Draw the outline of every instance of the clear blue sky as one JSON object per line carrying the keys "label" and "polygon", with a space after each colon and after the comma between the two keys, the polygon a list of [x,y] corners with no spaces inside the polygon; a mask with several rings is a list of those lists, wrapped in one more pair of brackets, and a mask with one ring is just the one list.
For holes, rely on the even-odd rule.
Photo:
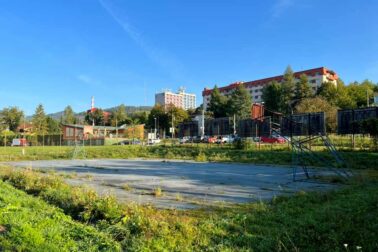
{"label": "clear blue sky", "polygon": [[176,89],[182,86],[197,94],[198,106],[202,101],[201,92],[204,87],[221,86],[236,81],[246,81],[281,74],[289,63],[295,71],[322,66],[335,70],[345,82],[368,79],[378,82],[378,1],[374,0],[311,0],[192,0],[188,1],[168,0],[131,1],[109,0],[0,0],[0,108],[17,105],[31,115],[38,103],[42,103],[48,113],[60,111],[70,103],[76,112],[89,108],[91,95],[95,96],[97,106],[105,108],[123,103],[127,105],[153,105],[155,92],[165,88]]}

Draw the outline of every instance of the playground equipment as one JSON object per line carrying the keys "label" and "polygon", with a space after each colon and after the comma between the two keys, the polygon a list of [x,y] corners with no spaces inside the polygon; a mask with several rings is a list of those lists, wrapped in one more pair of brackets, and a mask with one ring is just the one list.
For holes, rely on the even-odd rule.
{"label": "playground equipment", "polygon": [[[310,174],[308,167],[315,163],[321,163],[325,168],[323,169],[347,180],[352,174],[347,163],[339,153],[326,134],[325,119],[325,112],[299,114],[284,116],[281,114],[264,108],[265,113],[255,120],[261,120],[267,117],[271,117],[271,134],[276,134],[282,136],[290,143],[292,152],[293,174],[293,180],[296,181],[301,169],[306,179],[310,179],[312,175],[316,175],[316,170],[312,170],[312,174]],[[329,158],[325,158],[324,155],[319,155],[319,153],[312,150],[309,143],[316,142],[325,147],[326,152],[329,154]]]}
{"label": "playground equipment", "polygon": [[72,156],[72,160],[79,159],[81,157],[82,159],[86,159],[86,155],[87,157],[84,146],[84,141],[77,140],[79,141],[75,141],[75,146]]}

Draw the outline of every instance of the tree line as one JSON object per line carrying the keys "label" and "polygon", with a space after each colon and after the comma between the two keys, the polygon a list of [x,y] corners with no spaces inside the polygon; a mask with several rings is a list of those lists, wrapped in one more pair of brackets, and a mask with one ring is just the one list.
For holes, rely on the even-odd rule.
{"label": "tree line", "polygon": [[34,113],[31,118],[32,119],[27,120],[23,111],[17,107],[11,107],[3,108],[0,112],[0,131],[2,135],[24,133],[19,128],[25,129],[24,125],[31,128],[31,133],[38,135],[61,134],[61,124],[83,124],[92,125],[93,120],[95,120],[95,125],[106,126],[120,126],[124,124],[130,125],[145,124],[148,119],[148,111],[140,111],[129,114],[126,113],[126,106],[122,104],[114,109],[108,118],[104,118],[104,110],[100,109],[100,108],[85,114],[84,120],[76,115],[71,106],[66,106],[59,120],[56,119],[46,114],[43,105],[39,104],[36,108]]}

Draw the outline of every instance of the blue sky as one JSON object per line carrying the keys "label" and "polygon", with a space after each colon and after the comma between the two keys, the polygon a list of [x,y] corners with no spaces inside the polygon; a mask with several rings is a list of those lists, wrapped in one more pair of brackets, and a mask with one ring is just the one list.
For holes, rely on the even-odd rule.
{"label": "blue sky", "polygon": [[123,103],[127,105],[153,105],[155,92],[165,88],[175,90],[182,86],[197,94],[198,105],[202,102],[201,92],[204,87],[222,86],[236,81],[247,81],[281,74],[289,63],[295,71],[324,66],[336,71],[345,82],[368,79],[378,82],[378,1],[372,0],[357,1],[347,0],[269,0],[265,1],[249,0],[192,0],[188,1],[170,0],[129,1],[111,0],[0,0],[0,108],[8,106],[18,106],[28,114],[32,114],[37,104],[42,103],[48,113],[60,111],[69,104],[78,112],[90,107],[90,98],[94,94],[97,106],[105,108]]}

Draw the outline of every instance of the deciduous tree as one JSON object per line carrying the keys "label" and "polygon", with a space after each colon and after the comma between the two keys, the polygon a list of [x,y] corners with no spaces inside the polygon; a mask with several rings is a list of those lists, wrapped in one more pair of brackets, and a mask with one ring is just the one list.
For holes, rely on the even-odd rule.
{"label": "deciduous tree", "polygon": [[95,125],[104,125],[105,121],[104,116],[104,111],[102,109],[98,108],[97,108],[92,111],[88,112],[85,117],[85,121],[90,125],[94,122]]}
{"label": "deciduous tree", "polygon": [[296,112],[301,113],[323,112],[325,112],[326,120],[326,128],[328,132],[334,132],[336,131],[336,127],[337,107],[332,105],[323,98],[318,96],[319,97],[308,98],[304,99],[298,103],[298,104],[295,108]]}
{"label": "deciduous tree", "polygon": [[7,107],[9,108],[4,108],[0,113],[0,123],[5,127],[3,128],[7,128],[12,131],[16,131],[24,115],[23,111],[16,107]]}
{"label": "deciduous tree", "polygon": [[61,133],[61,129],[60,124],[58,121],[53,118],[49,116],[46,117],[46,118],[48,130],[48,134],[59,134]]}
{"label": "deciduous tree", "polygon": [[116,108],[113,112],[111,118],[111,125],[114,126],[121,125],[125,123],[127,119],[126,106],[123,104],[122,104]]}

